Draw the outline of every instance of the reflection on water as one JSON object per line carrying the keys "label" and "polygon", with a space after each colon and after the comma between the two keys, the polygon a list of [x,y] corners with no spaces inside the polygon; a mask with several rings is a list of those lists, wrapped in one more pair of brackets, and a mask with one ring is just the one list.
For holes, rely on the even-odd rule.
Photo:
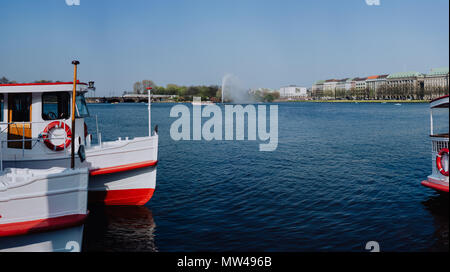
{"label": "reflection on water", "polygon": [[[279,147],[273,152],[259,152],[257,141],[174,141],[170,136],[170,127],[175,120],[169,116],[174,103],[157,103],[152,106],[152,122],[159,125],[159,160],[157,178],[157,191],[148,204],[158,225],[156,237],[153,223],[138,215],[136,222],[131,221],[133,208],[125,208],[123,215],[111,216],[110,208],[97,212],[91,208],[90,224],[87,228],[87,250],[155,250],[155,242],[159,251],[364,251],[367,241],[378,241],[382,251],[448,251],[448,204],[432,190],[421,186],[420,182],[431,173],[431,148],[429,136],[429,103],[405,103],[400,107],[391,104],[365,103],[290,103],[278,103]],[[133,137],[147,135],[147,106],[143,104],[124,104],[114,105],[92,105],[90,109],[93,116],[98,115],[98,125],[105,141],[127,136]],[[96,126],[95,117],[86,121],[91,132]],[[147,225],[151,230],[138,228]]]}
{"label": "reflection on water", "polygon": [[144,206],[89,206],[90,213],[87,222],[85,226],[83,246],[83,251],[143,251],[152,252],[157,251],[154,241],[154,232],[156,226],[154,222],[151,210]]}
{"label": "reflection on water", "polygon": [[449,202],[449,198],[448,194],[439,194],[430,197],[426,200],[422,202],[426,210],[428,210],[434,219],[435,230],[434,235],[436,239],[435,243],[430,250],[435,251],[448,251],[449,249]]}

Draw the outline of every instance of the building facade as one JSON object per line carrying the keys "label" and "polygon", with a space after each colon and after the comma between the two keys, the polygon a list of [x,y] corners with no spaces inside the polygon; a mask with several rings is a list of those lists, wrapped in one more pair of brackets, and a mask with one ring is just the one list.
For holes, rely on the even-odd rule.
{"label": "building facade", "polygon": [[445,67],[441,68],[435,68],[431,69],[430,73],[425,75],[424,79],[424,83],[425,99],[433,99],[449,93],[449,67]]}
{"label": "building facade", "polygon": [[336,90],[339,91],[345,91],[346,89],[346,81],[349,79],[347,78],[343,79],[338,80],[337,84],[336,85]]}
{"label": "building facade", "polygon": [[356,78],[354,79],[355,83],[355,88],[357,91],[361,91],[366,89],[366,83],[367,77],[362,77],[364,78]]}
{"label": "building facade", "polygon": [[307,88],[293,85],[289,85],[291,86],[282,87],[279,89],[280,97],[281,98],[305,98],[307,97]]}
{"label": "building facade", "polygon": [[336,91],[335,97],[338,98],[344,98],[346,97],[347,89],[347,82],[349,79],[350,78],[346,78],[339,80],[337,83],[335,93]]}
{"label": "building facade", "polygon": [[346,80],[345,87],[346,92],[348,93],[353,89],[356,87],[356,83],[354,79],[352,78],[350,78]]}
{"label": "building facade", "polygon": [[348,95],[354,99],[363,99],[368,98],[367,92],[367,88],[366,83],[367,77],[358,77],[353,79],[354,83],[354,84],[350,92],[348,93],[351,95]]}
{"label": "building facade", "polygon": [[313,84],[311,91],[311,96],[316,99],[413,99],[432,99],[449,94],[450,81],[449,76],[449,67],[443,67],[441,68],[432,68],[429,74],[424,74],[417,72],[400,72],[396,73],[353,78],[320,80]]}
{"label": "building facade", "polygon": [[330,99],[335,97],[335,93],[337,84],[339,81],[340,80],[332,79],[328,79],[330,80],[325,80],[323,90],[323,97],[326,98]]}
{"label": "building facade", "polygon": [[424,75],[418,72],[400,72],[391,74],[387,77],[386,83],[387,83],[385,92],[383,94],[383,98],[388,99],[422,99],[425,97],[424,92]]}
{"label": "building facade", "polygon": [[325,80],[318,80],[320,81],[316,81],[312,86],[312,92],[311,94],[313,98],[319,99],[323,97],[323,91]]}
{"label": "building facade", "polygon": [[369,94],[370,98],[379,99],[382,97],[383,90],[386,84],[387,76],[389,75],[385,74],[387,75],[377,75],[368,77],[366,81],[366,86],[369,92]]}

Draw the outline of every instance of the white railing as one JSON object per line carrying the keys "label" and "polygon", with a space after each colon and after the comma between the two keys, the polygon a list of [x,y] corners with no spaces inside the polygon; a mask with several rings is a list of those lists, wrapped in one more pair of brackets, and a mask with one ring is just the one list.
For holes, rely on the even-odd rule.
{"label": "white railing", "polygon": [[[0,171],[3,171],[3,153],[4,143],[17,142],[22,143],[21,148],[13,148],[22,150],[22,158],[26,157],[25,156],[25,149],[27,149],[25,143],[30,142],[31,150],[35,144],[42,141],[43,142],[42,134],[41,133],[36,137],[25,137],[25,125],[31,125],[27,129],[31,130],[33,124],[49,124],[49,121],[44,122],[43,120],[39,122],[0,122],[0,128],[2,128],[0,132]],[[9,129],[11,125],[22,125],[22,139],[8,139],[8,135]],[[64,119],[59,119],[55,120],[51,120],[50,122],[56,121],[60,121],[63,125],[61,128],[65,130],[67,125]],[[63,144],[68,138],[66,133],[64,137],[52,137],[52,139],[57,140],[63,140]],[[67,153],[67,149],[64,144],[63,150],[66,155]],[[21,128],[15,128],[16,130]]]}
{"label": "white railing", "polygon": [[437,157],[439,151],[443,148],[447,148],[448,150],[449,144],[449,138],[445,137],[439,137],[435,136],[431,137],[432,141],[432,174],[433,178],[441,180],[447,178],[448,181],[448,177],[444,177],[439,171],[436,167],[436,155]]}
{"label": "white railing", "polygon": [[432,150],[434,153],[438,153],[442,148],[447,148],[448,150],[449,143],[449,139],[447,138],[432,138]]}

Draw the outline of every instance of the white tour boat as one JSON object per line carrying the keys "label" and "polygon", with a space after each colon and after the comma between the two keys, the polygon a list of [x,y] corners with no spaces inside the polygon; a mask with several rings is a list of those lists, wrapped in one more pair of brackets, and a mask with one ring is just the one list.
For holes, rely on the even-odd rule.
{"label": "white tour boat", "polygon": [[0,251],[52,252],[57,251],[81,251],[83,232],[83,224],[88,214],[87,207],[88,168],[79,169],[55,168],[49,169],[24,169],[10,168],[0,172]]}
{"label": "white tour boat", "polygon": [[95,145],[91,143],[92,135],[88,134],[84,119],[90,115],[83,95],[89,90],[94,89],[93,82],[87,83],[76,82],[76,104],[75,135],[72,135],[71,117],[72,91],[74,87],[73,82],[42,83],[8,84],[0,84],[0,98],[1,102],[0,123],[3,163],[3,167],[12,167],[38,169],[45,169],[53,167],[62,167],[67,168],[71,166],[71,140],[75,138],[75,150],[77,154],[81,145],[85,146],[86,161],[82,162],[76,160],[76,168],[85,167],[89,168],[90,175],[89,182],[89,202],[102,202],[107,205],[144,205],[152,197],[156,184],[156,170],[158,147],[158,137],[156,128],[152,136],[151,129],[151,105],[149,92],[148,117],[149,135],[145,137],[127,138],[114,141],[102,142],[101,133],[97,132],[99,143]]}
{"label": "white tour boat", "polygon": [[430,103],[430,114],[431,132],[430,136],[432,141],[432,174],[428,176],[427,180],[422,181],[422,185],[436,190],[440,192],[449,192],[449,135],[448,131],[445,133],[435,133],[433,126],[433,109],[442,108],[449,108],[449,96],[447,95],[433,100]]}

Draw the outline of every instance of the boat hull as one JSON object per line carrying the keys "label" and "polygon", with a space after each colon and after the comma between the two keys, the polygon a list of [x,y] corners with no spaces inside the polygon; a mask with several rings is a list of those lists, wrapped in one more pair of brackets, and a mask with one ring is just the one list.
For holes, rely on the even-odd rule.
{"label": "boat hull", "polygon": [[421,182],[422,185],[426,187],[430,188],[442,193],[449,193],[449,185],[448,181],[435,179],[428,177],[428,179]]}
{"label": "boat hull", "polygon": [[88,214],[87,203],[88,169],[79,169],[51,168],[46,170],[26,169],[7,169],[0,175],[0,251],[43,251],[47,252],[60,251],[80,251],[82,243],[83,224]]}
{"label": "boat hull", "polygon": [[[437,167],[436,161],[438,157],[439,152],[444,148],[448,148],[448,143],[449,139],[446,137],[438,137],[434,136],[431,137],[432,141],[432,153],[431,157],[432,168],[432,172],[427,178],[427,179],[422,181],[421,184],[426,187],[433,189],[441,193],[449,193],[449,177],[444,175]],[[443,166],[446,171],[448,171],[448,160],[443,162]]]}
{"label": "boat hull", "polygon": [[143,205],[150,200],[154,192],[156,185],[156,166],[150,166],[131,170],[99,175],[91,175],[89,185],[89,203],[103,203],[106,205]]}
{"label": "boat hull", "polygon": [[[101,146],[86,147],[86,161],[81,163],[77,157],[76,162],[76,167],[88,168],[90,173],[89,178],[89,202],[100,203],[107,205],[143,205],[150,200],[154,192],[156,185],[156,173],[158,142],[158,135],[150,137],[144,137],[128,140],[120,140],[108,142],[104,142]],[[26,157],[16,160],[8,160],[4,161],[4,167],[18,167],[25,168],[44,169],[57,166],[60,167],[66,167],[70,165],[70,157],[61,154],[61,156],[47,159],[41,159],[37,158],[32,160]]]}
{"label": "boat hull", "polygon": [[0,237],[0,252],[80,252],[82,247],[83,233],[84,225],[80,225],[73,227],[46,232],[34,233],[25,235],[6,237]]}

